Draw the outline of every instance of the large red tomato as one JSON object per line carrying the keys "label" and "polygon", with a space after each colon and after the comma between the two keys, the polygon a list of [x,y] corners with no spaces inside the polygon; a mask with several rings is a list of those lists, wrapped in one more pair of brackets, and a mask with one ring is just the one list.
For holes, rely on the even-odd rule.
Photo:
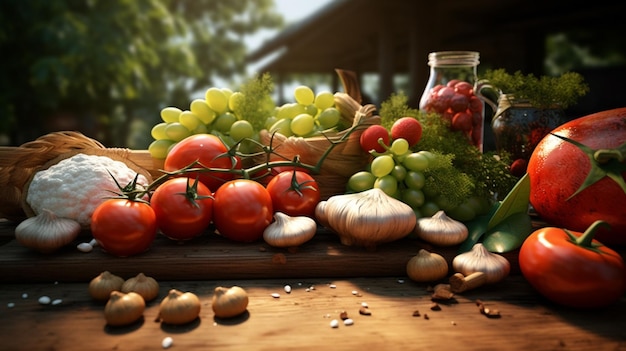
{"label": "large red tomato", "polygon": [[284,171],[273,177],[266,187],[272,199],[274,212],[280,211],[290,216],[303,216],[314,217],[316,207],[320,200],[320,191],[319,186],[313,177],[307,173],[300,171]]}
{"label": "large red tomato", "polygon": [[198,180],[194,180],[184,177],[179,178],[173,178],[160,185],[154,192],[151,198],[150,204],[155,212],[158,227],[165,236],[175,240],[187,240],[199,235],[208,227],[212,220],[213,202],[212,194],[208,187]]}
{"label": "large red tomato", "polygon": [[586,308],[606,306],[620,300],[626,291],[626,268],[620,255],[613,250],[592,239],[595,230],[601,225],[598,221],[583,234],[578,232],[569,233],[561,228],[547,227],[537,230],[528,237],[521,246],[519,254],[519,264],[521,272],[533,287],[543,295],[554,302],[571,307]]}
{"label": "large red tomato", "polygon": [[213,221],[217,230],[221,235],[234,241],[249,242],[260,240],[266,227],[273,221],[273,213],[272,200],[268,192],[264,186],[257,182],[246,179],[236,179],[225,183],[214,193],[214,204]]}
{"label": "large red tomato", "polygon": [[[227,170],[241,168],[241,161],[238,156],[228,156],[228,149],[217,136],[210,134],[196,134],[182,140],[171,149],[164,162],[164,169],[167,171],[175,171],[188,166],[195,161],[199,161],[204,167]],[[201,182],[214,191],[225,182],[234,178],[234,174],[227,172],[200,172],[186,174],[187,177],[194,178],[198,176]]]}
{"label": "large red tomato", "polygon": [[[540,141],[530,158],[528,166],[528,173],[530,180],[530,202],[540,217],[551,225],[582,232],[597,220],[603,220],[611,226],[611,230],[601,229],[595,237],[606,245],[626,245],[626,192],[615,179],[602,175],[588,187],[576,194],[588,177],[593,164],[597,166],[599,162],[572,143],[549,134]],[[626,107],[596,113],[570,121],[554,129],[552,133],[571,139],[591,149],[615,149],[626,143]],[[603,164],[612,167],[615,178],[621,177],[622,183],[626,177],[626,162],[614,158]],[[622,157],[626,156],[621,150]]]}
{"label": "large red tomato", "polygon": [[92,215],[91,222],[91,231],[94,238],[100,247],[105,251],[113,255],[123,257],[139,254],[147,250],[155,239],[157,231],[156,217],[154,211],[147,203],[120,198],[121,199],[110,199],[105,201],[97,207]]}

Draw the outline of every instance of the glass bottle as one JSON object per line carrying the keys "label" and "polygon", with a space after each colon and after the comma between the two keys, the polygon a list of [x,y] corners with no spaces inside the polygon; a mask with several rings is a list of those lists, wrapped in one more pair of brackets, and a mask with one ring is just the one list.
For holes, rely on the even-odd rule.
{"label": "glass bottle", "polygon": [[[420,110],[427,112],[434,112],[439,114],[450,122],[450,129],[463,131],[471,144],[483,151],[484,125],[484,103],[487,99],[479,94],[479,88],[477,80],[477,68],[479,64],[479,53],[472,51],[443,51],[429,53],[428,64],[430,68],[429,78],[420,101]],[[495,106],[492,102],[488,102]]]}

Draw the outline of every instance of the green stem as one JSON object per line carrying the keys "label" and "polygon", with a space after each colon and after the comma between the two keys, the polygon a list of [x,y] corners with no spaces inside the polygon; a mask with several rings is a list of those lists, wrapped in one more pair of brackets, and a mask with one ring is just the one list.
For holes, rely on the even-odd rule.
{"label": "green stem", "polygon": [[606,163],[614,159],[620,162],[624,162],[626,159],[626,143],[625,143],[614,149],[600,149],[594,152],[594,158],[597,162],[602,163]]}
{"label": "green stem", "polygon": [[566,230],[566,231],[570,236],[576,245],[586,248],[594,249],[596,247],[591,243],[597,231],[601,227],[610,228],[610,225],[608,223],[601,220],[597,220],[589,226],[582,235],[576,238],[570,232]]}

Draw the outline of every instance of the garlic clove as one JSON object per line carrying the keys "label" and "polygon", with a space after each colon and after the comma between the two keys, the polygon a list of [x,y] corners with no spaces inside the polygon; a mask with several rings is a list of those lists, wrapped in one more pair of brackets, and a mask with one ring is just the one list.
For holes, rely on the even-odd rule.
{"label": "garlic clove", "polygon": [[81,226],[77,221],[70,219],[57,217],[53,212],[46,209],[42,209],[41,213],[36,216],[27,219],[18,224],[15,230],[15,236],[17,241],[24,246],[42,253],[51,253],[72,242],[77,237],[81,230]]}
{"label": "garlic clove", "polygon": [[460,244],[467,239],[469,232],[467,227],[461,222],[448,217],[444,211],[441,210],[431,217],[427,217],[418,219],[414,232],[417,237],[431,244],[439,246],[452,246]]}
{"label": "garlic clove", "polygon": [[452,262],[453,269],[457,272],[462,273],[465,277],[476,272],[483,272],[485,275],[485,283],[495,283],[504,279],[510,273],[510,263],[505,257],[487,250],[482,243],[476,243],[470,251],[457,255]]}
{"label": "garlic clove", "polygon": [[274,217],[275,221],[268,226],[264,231],[263,236],[264,240],[270,245],[276,247],[297,247],[312,239],[316,233],[317,225],[313,219],[305,216],[297,216],[293,217],[281,212],[275,212]]}
{"label": "garlic clove", "polygon": [[443,278],[448,274],[449,268],[446,259],[442,256],[436,253],[432,253],[424,249],[420,249],[417,255],[411,258],[408,262],[406,268],[407,274],[411,280],[418,282],[430,282],[439,280]]}

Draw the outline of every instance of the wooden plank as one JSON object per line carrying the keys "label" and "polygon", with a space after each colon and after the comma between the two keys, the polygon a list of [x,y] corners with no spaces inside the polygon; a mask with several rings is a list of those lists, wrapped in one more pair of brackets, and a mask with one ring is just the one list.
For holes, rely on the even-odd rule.
{"label": "wooden plank", "polygon": [[[88,281],[105,269],[127,278],[141,272],[152,275],[161,280],[247,279],[261,278],[318,277],[355,277],[404,276],[406,272],[406,263],[422,248],[442,254],[451,263],[458,248],[438,248],[416,239],[407,238],[380,246],[373,252],[360,247],[352,247],[341,244],[337,235],[321,228],[313,239],[294,251],[271,247],[262,241],[254,243],[239,243],[224,238],[213,233],[209,233],[183,243],[178,243],[159,235],[148,252],[133,257],[121,258],[107,254],[98,249],[88,253],[79,252],[75,247],[80,242],[90,241],[91,237],[84,234],[74,243],[52,254],[41,254],[25,248],[13,239],[13,224],[5,222],[0,228],[0,236],[5,242],[0,248],[0,282],[49,282],[53,281],[72,282]],[[504,255],[511,261],[514,275],[517,270],[517,254],[513,252]]]}
{"label": "wooden plank", "polygon": [[[436,349],[457,350],[569,350],[621,350],[626,348],[626,297],[610,308],[599,311],[583,311],[556,306],[539,297],[520,276],[512,276],[500,283],[460,295],[448,303],[440,303],[441,311],[430,310],[432,302],[426,285],[406,281],[400,284],[396,277],[338,279],[327,278],[311,279],[216,280],[206,281],[160,281],[160,296],[148,304],[142,321],[127,327],[115,328],[107,327],[103,315],[103,305],[92,301],[88,295],[86,283],[32,284],[9,284],[0,289],[0,315],[2,350],[160,350],[163,337],[173,337],[173,350],[387,350],[393,349],[420,350]],[[173,327],[156,322],[159,302],[171,288],[196,293],[200,299],[202,308],[199,319],[187,325]],[[248,313],[230,320],[216,320],[210,307],[212,292],[216,286],[241,286],[249,293]],[[475,303],[478,298],[490,308],[499,310],[502,318],[492,319],[480,314]],[[343,310],[354,320],[354,325],[329,328],[331,319],[338,319]],[[40,305],[36,300],[43,295],[62,300],[59,305]],[[363,302],[367,303],[372,314],[366,317],[357,313]],[[282,291],[285,283],[294,287],[291,295]],[[270,297],[271,293],[280,293],[280,298]],[[421,312],[419,317],[412,316],[415,310]]]}

